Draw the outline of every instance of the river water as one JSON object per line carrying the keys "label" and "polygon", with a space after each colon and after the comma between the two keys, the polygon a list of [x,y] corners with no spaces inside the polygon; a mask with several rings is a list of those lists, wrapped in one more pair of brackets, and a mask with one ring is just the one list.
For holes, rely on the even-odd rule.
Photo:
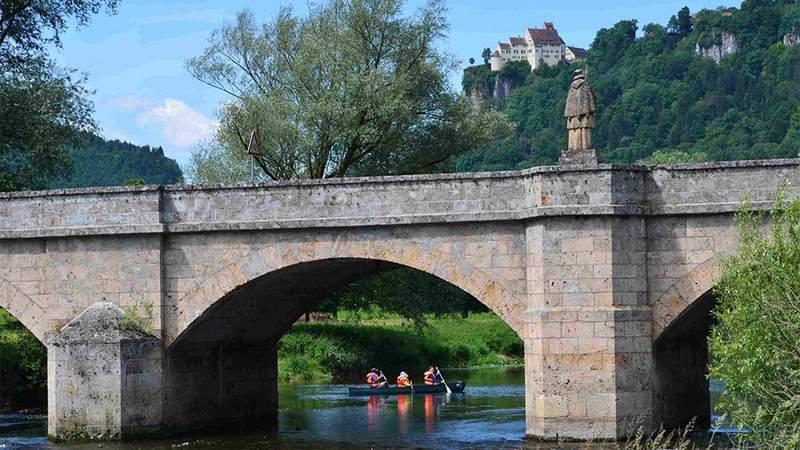
{"label": "river water", "polygon": [[[448,394],[382,397],[348,397],[347,385],[283,384],[279,386],[279,417],[278,432],[271,434],[258,433],[200,437],[154,441],[102,444],[103,449],[142,450],[186,448],[219,449],[323,449],[346,448],[434,448],[439,449],[494,448],[509,449],[586,448],[583,443],[568,447],[524,441],[525,425],[523,367],[508,368],[454,369],[442,371],[448,380],[467,380],[465,394]],[[0,416],[0,448],[93,449],[99,448],[98,444],[86,445],[56,445],[47,442],[44,419],[40,416],[20,415]],[[717,394],[721,386],[712,384],[712,394]]]}

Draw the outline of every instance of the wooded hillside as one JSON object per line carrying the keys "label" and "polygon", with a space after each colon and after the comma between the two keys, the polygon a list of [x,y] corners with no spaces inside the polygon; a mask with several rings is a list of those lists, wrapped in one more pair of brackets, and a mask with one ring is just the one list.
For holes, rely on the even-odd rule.
{"label": "wooded hillside", "polygon": [[[636,20],[622,20],[611,28],[600,30],[593,41],[586,64],[590,80],[598,96],[598,113],[593,142],[602,162],[629,163],[644,160],[648,162],[671,162],[796,157],[800,148],[800,48],[797,37],[800,32],[800,4],[795,0],[747,0],[738,8],[707,10],[692,14],[685,8],[669,20],[667,26],[648,24],[640,30]],[[575,66],[563,64],[553,68],[546,67],[530,74],[524,82],[512,92],[501,108],[517,126],[514,135],[462,156],[455,162],[453,170],[463,171],[512,169],[555,163],[566,141],[563,113],[565,97]],[[724,34],[732,35],[735,46],[721,50],[736,52],[722,57],[718,63],[708,56],[699,55],[698,50],[720,50]]]}

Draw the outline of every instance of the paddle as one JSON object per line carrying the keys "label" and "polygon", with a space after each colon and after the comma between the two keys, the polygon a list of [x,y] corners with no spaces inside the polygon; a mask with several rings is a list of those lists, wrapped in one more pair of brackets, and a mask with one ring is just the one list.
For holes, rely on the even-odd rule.
{"label": "paddle", "polygon": [[443,376],[437,366],[436,368],[437,374],[441,377],[442,381],[446,388],[446,392],[449,394],[453,393],[447,384]]}
{"label": "paddle", "polygon": [[390,384],[388,379],[387,379],[381,369],[380,371],[379,369],[380,375],[384,380],[386,384],[386,386],[391,387],[391,384]]}

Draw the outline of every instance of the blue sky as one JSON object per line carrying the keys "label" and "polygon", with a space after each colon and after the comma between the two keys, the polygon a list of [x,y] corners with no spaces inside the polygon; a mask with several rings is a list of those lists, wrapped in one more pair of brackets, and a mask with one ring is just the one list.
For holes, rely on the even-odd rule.
{"label": "blue sky", "polygon": [[[86,27],[70,31],[63,36],[63,48],[53,55],[61,64],[88,73],[88,87],[94,90],[95,114],[103,136],[143,145],[162,146],[167,154],[183,165],[197,142],[209,136],[214,128],[217,106],[226,99],[225,95],[193,79],[184,68],[185,60],[202,52],[212,31],[234,18],[237,11],[249,7],[264,21],[272,18],[281,6],[293,5],[298,14],[306,10],[307,1],[187,0],[121,0],[118,12],[115,16],[100,14]],[[665,0],[648,2],[639,0],[597,1],[579,0],[563,1],[517,0],[496,2],[484,0],[449,0],[450,35],[442,46],[465,65],[471,56],[479,61],[481,50],[513,35],[520,35],[526,27],[540,27],[543,21],[553,21],[567,44],[588,48],[598,29],[611,26],[621,19],[637,19],[640,25],[652,22],[665,24],[669,17],[685,4],[694,12],[705,7],[738,6],[740,1],[712,0]],[[406,3],[409,10],[416,8],[423,0],[411,0]],[[461,75],[453,74],[451,80],[457,86]]]}

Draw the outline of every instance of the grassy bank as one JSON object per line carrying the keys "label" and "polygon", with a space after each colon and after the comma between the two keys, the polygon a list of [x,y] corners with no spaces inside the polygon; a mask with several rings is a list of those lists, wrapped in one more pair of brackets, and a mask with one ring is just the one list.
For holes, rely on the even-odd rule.
{"label": "grassy bank", "polygon": [[522,363],[523,343],[512,329],[493,313],[477,313],[465,318],[459,316],[429,317],[424,328],[409,327],[400,317],[388,314],[366,317],[346,312],[339,315],[340,323],[322,323],[296,324],[281,340],[279,346],[279,377],[285,381],[323,381],[335,379],[350,381],[360,380],[360,374],[374,366],[380,367],[391,377],[403,369],[419,381],[423,370],[432,364],[442,367],[468,367]]}

